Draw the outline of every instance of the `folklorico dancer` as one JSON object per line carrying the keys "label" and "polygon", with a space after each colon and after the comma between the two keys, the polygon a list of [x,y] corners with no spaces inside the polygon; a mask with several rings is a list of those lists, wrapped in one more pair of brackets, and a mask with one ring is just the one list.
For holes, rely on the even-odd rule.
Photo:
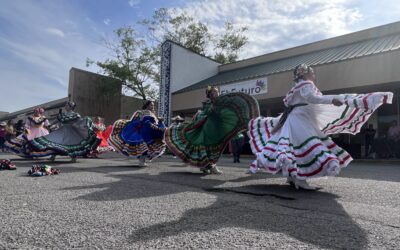
{"label": "folklorico dancer", "polygon": [[97,158],[97,154],[102,153],[109,151],[114,151],[114,148],[109,145],[107,141],[111,133],[112,129],[112,125],[110,125],[106,127],[104,123],[104,119],[98,116],[94,118],[93,127],[98,139],[102,140],[96,150],[93,151],[91,155]]}
{"label": "folklorico dancer", "polygon": [[165,140],[170,150],[185,162],[200,168],[204,172],[208,174],[220,174],[223,172],[217,168],[216,164],[226,145],[238,132],[246,130],[248,122],[253,118],[259,116],[259,109],[257,101],[251,96],[243,93],[231,93],[220,96],[218,88],[209,86],[206,90],[207,101],[203,102],[203,108],[193,118],[191,122],[185,122],[173,125],[168,128],[165,133]]}
{"label": "folklorico dancer", "polygon": [[57,119],[61,126],[61,127],[47,135],[33,139],[28,142],[30,154],[35,157],[46,156],[51,155],[51,160],[55,160],[56,155],[65,155],[71,157],[72,162],[76,162],[76,157],[81,156],[87,156],[99,145],[100,141],[97,137],[93,129],[92,120],[87,117],[83,118],[77,113],[73,111],[77,105],[74,102],[70,101],[65,104],[65,113],[60,109]]}
{"label": "folklorico dancer", "polygon": [[328,135],[342,133],[357,134],[362,126],[376,109],[383,104],[392,102],[393,92],[378,92],[363,94],[323,95],[314,84],[315,76],[313,69],[304,63],[295,68],[294,75],[295,86],[288,92],[283,100],[286,107],[285,111],[279,117],[259,117],[250,121],[248,134],[250,139],[251,148],[257,159],[251,164],[249,172],[254,173],[261,169],[274,174],[280,172],[287,178],[287,182],[297,188],[316,190],[307,184],[306,179],[325,176],[337,176],[342,168],[346,167],[352,160],[351,155],[335,144]]}
{"label": "folklorico dancer", "polygon": [[153,101],[147,100],[140,111],[135,112],[130,120],[117,120],[114,124],[108,142],[115,150],[128,157],[138,157],[140,166],[146,166],[146,158],[150,160],[150,161],[160,156],[164,153],[166,147],[163,139],[165,126],[162,120],[157,118],[154,112],[154,105]]}
{"label": "folklorico dancer", "polygon": [[35,108],[33,114],[33,115],[28,117],[25,124],[25,129],[24,133],[13,139],[12,139],[5,143],[5,147],[6,147],[13,152],[18,155],[25,158],[29,158],[33,157],[27,148],[27,142],[34,139],[38,137],[44,136],[49,134],[47,128],[49,125],[49,121],[44,115],[44,108]]}

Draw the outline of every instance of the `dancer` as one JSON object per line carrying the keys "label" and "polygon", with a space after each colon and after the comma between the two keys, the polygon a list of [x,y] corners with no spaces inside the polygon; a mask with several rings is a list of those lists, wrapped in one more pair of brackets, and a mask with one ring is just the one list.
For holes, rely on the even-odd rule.
{"label": "dancer", "polygon": [[220,174],[223,172],[217,168],[216,164],[226,145],[237,133],[245,130],[250,119],[259,116],[259,109],[257,101],[249,95],[242,93],[231,93],[220,96],[218,88],[209,86],[206,91],[207,101],[203,102],[203,108],[193,118],[191,122],[186,122],[169,127],[166,131],[165,136],[165,140],[170,150],[185,162],[200,168],[201,171],[208,174]]}
{"label": "dancer", "polygon": [[364,94],[323,95],[314,84],[315,76],[313,69],[304,63],[295,68],[294,73],[295,86],[288,92],[283,100],[286,108],[283,114],[277,117],[259,117],[250,121],[248,133],[252,150],[257,158],[251,165],[249,172],[254,174],[259,168],[274,174],[280,172],[287,178],[287,182],[295,187],[311,190],[316,190],[308,184],[306,180],[317,177],[338,175],[341,169],[347,166],[352,160],[351,156],[344,150],[335,144],[328,135],[342,133],[356,134],[374,111],[382,104],[391,103],[393,95],[391,92],[379,92]]}
{"label": "dancer", "polygon": [[114,151],[114,148],[109,145],[107,141],[110,135],[112,130],[112,126],[111,125],[107,127],[104,124],[104,119],[98,116],[94,118],[93,128],[97,136],[101,141],[101,142],[97,148],[97,149],[92,152],[91,155],[92,156],[97,158],[98,153],[102,153],[110,151]]}
{"label": "dancer", "polygon": [[92,122],[90,118],[83,118],[77,113],[73,111],[77,105],[73,102],[69,100],[64,107],[66,112],[64,112],[60,109],[57,119],[62,127],[44,136],[38,137],[28,141],[29,146],[28,149],[31,156],[38,157],[51,155],[51,160],[55,160],[56,155],[66,155],[70,157],[72,162],[76,162],[76,157],[81,156],[86,156],[98,146],[101,140],[97,138],[95,131],[94,133]]}
{"label": "dancer", "polygon": [[150,161],[158,157],[164,153],[165,149],[165,145],[163,138],[165,127],[163,121],[157,118],[154,112],[154,101],[146,100],[141,110],[134,113],[130,120],[126,120],[122,119],[115,122],[112,129],[108,142],[115,150],[128,157],[138,157],[140,166],[147,166],[146,162],[146,158]]}
{"label": "dancer", "polygon": [[[26,158],[30,158],[32,157],[30,153],[27,149],[27,145],[28,141],[38,137],[44,136],[49,134],[47,128],[49,125],[48,119],[44,115],[44,108],[37,108],[33,110],[33,115],[28,117],[25,125],[24,129],[20,129],[22,133],[18,137],[11,139],[5,143],[5,147],[14,153],[22,157]],[[22,124],[22,122],[19,123]]]}

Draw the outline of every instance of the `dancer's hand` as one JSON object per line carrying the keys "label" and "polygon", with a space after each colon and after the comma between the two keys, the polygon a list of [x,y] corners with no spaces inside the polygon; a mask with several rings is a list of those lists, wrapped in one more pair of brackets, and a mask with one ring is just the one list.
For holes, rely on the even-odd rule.
{"label": "dancer's hand", "polygon": [[339,100],[334,98],[332,101],[332,104],[336,106],[340,106],[344,104]]}

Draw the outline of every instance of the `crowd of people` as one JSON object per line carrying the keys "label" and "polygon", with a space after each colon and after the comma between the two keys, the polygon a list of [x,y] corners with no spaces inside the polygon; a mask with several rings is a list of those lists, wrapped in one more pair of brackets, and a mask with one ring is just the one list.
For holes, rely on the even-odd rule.
{"label": "crowd of people", "polygon": [[377,135],[376,129],[373,126],[373,124],[369,124],[367,128],[364,130],[365,138],[365,145],[364,158],[400,158],[400,127],[398,124],[397,120],[393,120],[390,124],[389,128],[388,128],[386,133],[384,133]]}
{"label": "crowd of people", "polygon": [[[343,134],[357,134],[374,111],[383,104],[391,103],[393,95],[391,92],[378,92],[362,94],[323,95],[314,83],[315,79],[315,72],[309,65],[301,64],[294,69],[294,85],[283,100],[285,111],[277,117],[260,117],[259,104],[255,98],[247,94],[238,92],[220,95],[218,87],[209,85],[206,91],[206,98],[201,108],[189,122],[180,117],[175,117],[170,127],[165,125],[163,119],[156,116],[153,101],[145,101],[142,108],[134,113],[130,119],[116,120],[112,126],[106,127],[102,118],[96,117],[93,123],[91,118],[81,116],[75,112],[76,104],[71,101],[66,103],[64,110],[60,110],[57,119],[58,126],[52,131],[47,131],[51,125],[45,116],[43,109],[37,109],[24,125],[22,121],[14,125],[10,122],[0,126],[0,134],[6,148],[25,158],[35,158],[47,156],[53,161],[57,155],[69,156],[73,162],[79,157],[87,157],[114,150],[125,156],[139,159],[139,166],[146,166],[152,161],[163,154],[167,148],[184,162],[198,168],[206,174],[223,174],[216,164],[228,144],[234,158],[233,163],[239,163],[246,132],[255,159],[248,170],[249,175],[262,171],[274,174],[281,173],[292,187],[310,190],[316,190],[307,183],[307,179],[328,176],[337,176],[352,160],[351,155],[331,139],[330,135]],[[395,156],[398,151],[400,129],[396,121],[389,129],[386,141]],[[372,125],[366,129],[366,155],[376,147],[374,137],[376,132]]]}

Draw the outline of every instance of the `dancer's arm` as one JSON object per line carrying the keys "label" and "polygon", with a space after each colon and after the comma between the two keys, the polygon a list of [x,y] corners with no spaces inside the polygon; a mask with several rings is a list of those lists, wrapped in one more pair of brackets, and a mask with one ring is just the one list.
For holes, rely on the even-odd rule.
{"label": "dancer's arm", "polygon": [[155,119],[150,119],[152,120],[146,120],[145,123],[149,125],[152,129],[156,130],[163,131],[167,128],[163,127],[160,127],[156,124]]}
{"label": "dancer's arm", "polygon": [[312,85],[310,84],[304,85],[306,86],[301,87],[300,92],[301,96],[306,99],[306,101],[312,104],[334,104],[335,106],[339,106],[343,104],[344,102],[344,97],[340,95],[324,95],[317,89]]}

